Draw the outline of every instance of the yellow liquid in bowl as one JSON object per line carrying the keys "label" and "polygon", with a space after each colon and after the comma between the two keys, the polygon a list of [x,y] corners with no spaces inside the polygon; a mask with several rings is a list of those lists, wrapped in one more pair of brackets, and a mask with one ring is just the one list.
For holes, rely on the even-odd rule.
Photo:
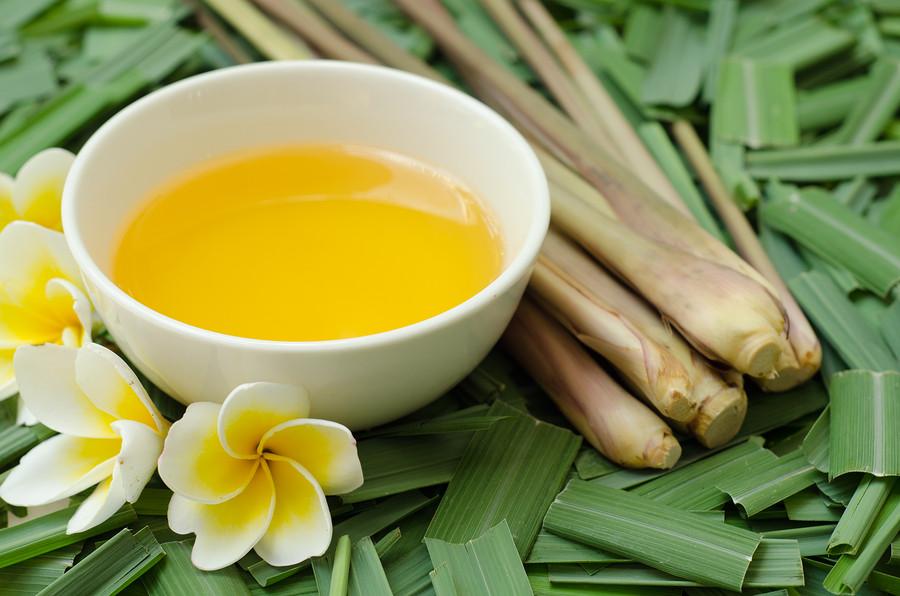
{"label": "yellow liquid in bowl", "polygon": [[382,150],[343,144],[279,148],[229,157],[196,168],[156,189],[126,226],[114,257],[113,280],[135,299],[162,314],[200,328],[248,338],[289,341],[312,341],[364,336],[409,325],[448,310],[479,292],[499,274],[502,264],[501,242],[484,207],[468,189],[420,162]]}

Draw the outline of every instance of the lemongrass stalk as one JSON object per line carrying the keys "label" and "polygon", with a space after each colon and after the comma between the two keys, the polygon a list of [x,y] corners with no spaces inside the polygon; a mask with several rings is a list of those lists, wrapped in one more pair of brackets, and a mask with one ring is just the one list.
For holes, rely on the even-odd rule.
{"label": "lemongrass stalk", "polygon": [[443,76],[424,62],[397,45],[381,31],[343,4],[342,0],[305,0],[336,26],[338,30],[364,50],[370,55],[375,57],[384,64],[442,82],[446,82]]}
{"label": "lemongrass stalk", "polygon": [[203,5],[201,0],[189,0],[190,5],[193,7],[198,23],[232,59],[236,64],[245,64],[253,61],[252,57],[239,45],[232,39],[217,18]]}
{"label": "lemongrass stalk", "polygon": [[565,330],[526,297],[503,337],[503,345],[546,391],[569,420],[589,442],[609,459],[625,467],[669,469],[676,463],[681,453],[681,448],[668,426],[644,404],[621,388]]}
{"label": "lemongrass stalk", "polygon": [[612,142],[611,152],[633,169],[639,169],[644,181],[661,197],[686,214],[690,213],[674,186],[665,174],[596,75],[571,44],[555,20],[539,0],[517,0],[523,12],[587,100],[589,105],[602,120]]}
{"label": "lemongrass stalk", "polygon": [[308,43],[327,56],[347,61],[376,64],[376,60],[350,42],[315,11],[310,8],[303,0],[252,0],[260,7],[298,34]]}
{"label": "lemongrass stalk", "polygon": [[658,312],[605,271],[578,246],[551,229],[544,244],[542,257],[579,284],[580,288],[594,296],[598,296],[651,340],[664,347],[690,375],[692,387],[691,398],[697,405],[697,415],[684,427],[707,447],[716,447],[726,443],[736,435],[742,425],[747,407],[747,399],[742,387],[740,374],[733,373],[726,380],[720,372],[716,371],[662,320]]}
{"label": "lemongrass stalk", "polygon": [[597,190],[564,164],[537,145],[532,146],[542,165],[550,184],[556,192],[564,192],[585,202],[612,218],[618,218],[607,201]]}
{"label": "lemongrass stalk", "polygon": [[773,377],[784,351],[789,350],[783,316],[777,299],[763,287],[738,271],[644,236],[612,219],[583,202],[560,194],[552,198],[552,213],[556,225],[600,260],[623,277],[670,320],[697,350],[708,357],[725,363],[740,372],[759,377]]}
{"label": "lemongrass stalk", "polygon": [[309,59],[313,57],[312,51],[296,37],[289,34],[276,25],[246,0],[203,0],[243,35],[265,56],[270,59],[277,60]]}
{"label": "lemongrass stalk", "polygon": [[526,133],[543,144],[562,161],[569,164],[602,193],[621,220],[650,238],[732,269],[760,285],[774,297],[777,293],[764,277],[690,218],[660,198],[646,185],[595,143],[540,95],[497,64],[462,34],[438,0],[396,0],[397,4],[430,33],[451,60],[455,62],[474,88],[483,98],[508,116]]}
{"label": "lemongrass stalk", "polygon": [[803,383],[817,372],[821,364],[821,346],[811,325],[772,263],[742,211],[738,207],[720,179],[702,142],[691,124],[682,120],[674,123],[672,127],[673,133],[706,190],[718,214],[728,229],[740,254],[763,275],[774,287],[784,307],[788,321],[788,338],[796,361],[784,363],[779,369],[777,377],[763,380],[760,384],[767,390],[782,391]]}
{"label": "lemongrass stalk", "polygon": [[697,404],[691,400],[691,380],[686,370],[664,347],[641,333],[639,329],[597,297],[579,288],[574,280],[568,278],[549,261],[543,259],[536,265],[529,289],[539,298],[544,310],[551,314],[584,344],[608,360],[651,405],[662,415],[673,420],[686,423],[694,419],[697,413]]}
{"label": "lemongrass stalk", "polygon": [[505,34],[539,76],[558,103],[581,128],[599,145],[604,147],[620,161],[624,158],[612,140],[610,132],[603,121],[589,105],[580,90],[576,87],[544,45],[507,0],[478,0]]}
{"label": "lemongrass stalk", "polygon": [[445,77],[426,63],[408,52],[396,44],[380,30],[372,25],[343,4],[341,0],[306,0],[311,5],[336,26],[345,36],[353,41],[364,50],[388,66],[423,76],[441,82],[447,82]]}

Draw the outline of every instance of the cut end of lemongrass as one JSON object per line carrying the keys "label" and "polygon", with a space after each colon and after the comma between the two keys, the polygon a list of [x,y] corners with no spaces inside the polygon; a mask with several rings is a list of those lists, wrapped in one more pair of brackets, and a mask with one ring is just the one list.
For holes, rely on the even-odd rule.
{"label": "cut end of lemongrass", "polygon": [[635,324],[583,284],[581,279],[575,277],[549,259],[542,256],[535,268],[530,287],[537,301],[578,339],[603,357],[619,370],[637,392],[664,416],[679,421],[690,421],[695,415],[696,405],[690,397],[691,379],[683,366],[665,347],[644,334]]}
{"label": "cut end of lemongrass", "polygon": [[790,351],[790,347],[785,340],[781,341],[770,333],[766,333],[755,337],[749,338],[743,343],[732,364],[738,369],[754,377],[767,379],[776,377],[779,365],[783,360],[783,356],[786,351]]}
{"label": "cut end of lemongrass", "polygon": [[708,448],[715,448],[723,445],[735,437],[742,425],[747,411],[747,398],[745,392],[740,387],[726,387],[717,393],[707,398],[699,408],[697,416],[689,425],[689,429],[699,442]]}
{"label": "cut end of lemongrass", "polygon": [[[763,390],[771,392],[779,392],[788,390],[797,386],[812,378],[820,370],[822,357],[821,346],[813,334],[810,347],[795,357],[793,362],[784,363],[779,365],[776,376],[765,379],[757,379],[757,383]],[[797,354],[796,342],[792,336],[791,342],[794,347],[793,354]]]}
{"label": "cut end of lemongrass", "polygon": [[567,330],[538,307],[530,298],[525,297],[502,339],[508,351],[531,375],[590,444],[612,461],[628,468],[670,468],[680,455],[680,448],[668,425],[646,405],[628,393],[606,373]]}
{"label": "cut end of lemongrass", "polygon": [[644,462],[640,462],[635,467],[641,468],[668,469],[672,468],[680,458],[682,450],[680,445],[670,431],[661,433],[656,441],[648,444],[647,449],[644,454]]}
{"label": "cut end of lemongrass", "polygon": [[680,377],[669,377],[659,383],[665,386],[659,390],[662,395],[662,402],[665,406],[665,410],[664,414],[666,417],[679,422],[687,422],[693,419],[697,416],[698,412],[697,404],[691,399],[691,387],[689,381]]}
{"label": "cut end of lemongrass", "polygon": [[818,363],[814,364],[808,364],[795,367],[790,367],[779,370],[777,376],[767,379],[758,379],[758,383],[761,388],[768,392],[782,392],[798,386],[813,377],[818,371],[820,367]]}

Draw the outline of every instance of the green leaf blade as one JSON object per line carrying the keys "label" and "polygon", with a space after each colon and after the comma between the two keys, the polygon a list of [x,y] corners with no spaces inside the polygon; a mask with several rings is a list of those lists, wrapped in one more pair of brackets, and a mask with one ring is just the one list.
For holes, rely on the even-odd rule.
{"label": "green leaf blade", "polygon": [[524,555],[530,550],[540,528],[540,521],[563,482],[576,457],[581,439],[567,430],[537,420],[501,402],[496,402],[489,411],[493,415],[509,415],[507,419],[496,423],[488,430],[478,433],[469,445],[426,532],[426,537],[459,543],[475,538],[505,519],[508,523],[520,553]]}
{"label": "green leaf blade", "polygon": [[829,474],[834,477],[851,472],[864,472],[878,476],[900,476],[900,372],[878,372],[851,370],[834,375],[829,388],[832,412],[831,421]]}
{"label": "green leaf blade", "polygon": [[645,497],[573,479],[551,506],[544,523],[549,531],[599,548],[623,555],[672,575],[707,585],[739,591],[743,585],[747,570],[760,542],[759,535],[724,524],[708,521],[697,515],[658,503]]}
{"label": "green leaf blade", "polygon": [[[480,536],[463,544],[454,544],[434,538],[426,538],[425,543],[436,571],[441,575],[447,571],[457,594],[481,594],[493,596],[499,596],[507,594],[526,594],[530,592],[530,585],[508,525],[503,521]],[[444,580],[442,586],[448,583]]]}

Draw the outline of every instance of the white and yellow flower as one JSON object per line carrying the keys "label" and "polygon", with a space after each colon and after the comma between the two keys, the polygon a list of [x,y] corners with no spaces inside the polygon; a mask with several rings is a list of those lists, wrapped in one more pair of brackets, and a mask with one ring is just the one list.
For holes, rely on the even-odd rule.
{"label": "white and yellow flower", "polygon": [[61,216],[61,201],[62,191],[66,177],[74,159],[74,155],[65,149],[51,148],[40,152],[29,159],[19,170],[15,178],[0,172],[0,230],[12,221],[19,220],[30,221],[58,231],[62,231]]}
{"label": "white and yellow flower", "polygon": [[23,457],[0,487],[0,498],[15,506],[39,506],[67,498],[96,485],[92,494],[82,503],[68,523],[67,532],[72,533],[84,531],[105,521],[127,502],[135,502],[155,470],[168,426],[133,372],[119,356],[99,345],[89,343],[80,348],[49,344],[41,346],[23,346],[16,350],[14,364],[22,398],[28,408],[40,422],[60,433],[38,445]]}
{"label": "white and yellow flower", "polygon": [[16,393],[15,373],[12,364],[13,354],[18,346],[51,343],[77,347],[91,340],[92,308],[83,288],[78,268],[69,251],[63,234],[30,222],[16,221],[6,226],[0,233],[0,400]]}
{"label": "white and yellow flower", "polygon": [[343,494],[361,486],[363,479],[354,438],[347,428],[331,421],[308,419],[309,403],[305,392],[298,387],[271,383],[250,383],[235,388],[222,405],[205,402],[191,404],[181,419],[172,425],[159,461],[159,475],[174,492],[168,511],[169,525],[174,532],[197,534],[191,557],[195,566],[209,571],[233,564],[253,548],[262,559],[275,566],[291,565],[326,552],[332,539],[332,525],[325,494]]}

